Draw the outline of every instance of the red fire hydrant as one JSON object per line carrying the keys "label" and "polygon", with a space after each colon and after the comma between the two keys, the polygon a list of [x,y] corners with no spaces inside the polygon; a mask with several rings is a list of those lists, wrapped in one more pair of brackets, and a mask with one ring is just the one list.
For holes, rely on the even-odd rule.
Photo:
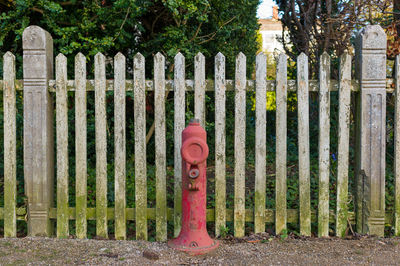
{"label": "red fire hydrant", "polygon": [[210,238],[206,228],[206,162],[209,152],[208,146],[206,142],[206,131],[201,127],[198,119],[192,119],[187,127],[182,131],[182,145],[181,149],[182,161],[182,226],[179,236],[175,239],[169,241],[168,245],[173,248],[186,252],[192,255],[198,255],[207,253],[217,248],[220,243]]}

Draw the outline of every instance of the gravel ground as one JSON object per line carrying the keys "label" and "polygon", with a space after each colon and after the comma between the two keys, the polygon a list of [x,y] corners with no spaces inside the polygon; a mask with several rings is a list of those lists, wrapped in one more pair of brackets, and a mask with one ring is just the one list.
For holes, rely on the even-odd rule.
{"label": "gravel ground", "polygon": [[52,265],[73,264],[106,265],[124,264],[137,265],[158,265],[162,264],[183,265],[199,264],[204,265],[244,265],[287,264],[312,265],[321,264],[326,265],[359,264],[400,265],[400,238],[393,238],[389,239],[364,237],[356,240],[352,239],[347,240],[334,238],[317,239],[319,238],[289,239],[282,240],[278,238],[265,239],[255,238],[222,240],[219,248],[211,254],[193,257],[171,249],[164,243],[137,241],[89,240],[42,238],[27,238],[14,239],[0,239],[0,264],[17,264]]}

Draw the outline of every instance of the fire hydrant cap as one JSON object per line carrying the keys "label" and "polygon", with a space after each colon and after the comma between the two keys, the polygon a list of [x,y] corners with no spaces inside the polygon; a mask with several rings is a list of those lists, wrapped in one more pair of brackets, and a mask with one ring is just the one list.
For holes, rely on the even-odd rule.
{"label": "fire hydrant cap", "polygon": [[190,164],[195,165],[199,164],[203,162],[207,159],[209,153],[209,149],[208,146],[205,141],[200,138],[196,137],[192,137],[184,142],[182,146],[181,153],[183,161],[184,160]]}

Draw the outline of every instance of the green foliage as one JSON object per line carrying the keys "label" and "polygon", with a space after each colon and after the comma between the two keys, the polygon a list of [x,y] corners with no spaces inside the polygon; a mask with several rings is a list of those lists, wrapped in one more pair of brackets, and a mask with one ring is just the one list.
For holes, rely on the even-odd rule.
{"label": "green foliage", "polygon": [[228,227],[224,226],[220,226],[220,237],[222,238],[226,238],[228,236],[229,232],[230,231]]}
{"label": "green foliage", "polygon": [[[217,1],[213,0],[160,0],[156,1],[144,0],[133,0],[93,1],[85,0],[81,1],[17,0],[6,11],[0,14],[0,56],[8,50],[17,55],[22,54],[22,32],[28,25],[38,25],[48,31],[54,39],[54,54],[62,53],[66,55],[74,55],[80,51],[87,56],[89,74],[92,66],[92,57],[99,52],[112,57],[118,52],[125,54],[128,60],[128,66],[132,64],[131,60],[133,53],[140,52],[150,61],[157,52],[161,52],[166,56],[169,73],[172,73],[173,58],[179,51],[185,55],[189,66],[193,63],[193,57],[199,52],[203,52],[206,57],[211,58],[220,52],[225,54],[229,66],[228,70],[233,70],[235,57],[240,51],[248,56],[248,61],[253,62],[258,46],[256,42],[258,26],[255,14],[258,4],[258,0]],[[20,78],[22,73],[21,69],[22,57],[17,57],[18,74]],[[69,68],[71,74],[73,69],[73,57],[69,56]],[[248,74],[252,74],[253,64],[248,64]],[[152,72],[151,64],[147,64],[147,74]],[[214,60],[208,60],[207,64],[211,66]],[[187,70],[189,75],[193,71]],[[235,73],[230,71],[226,73]]]}

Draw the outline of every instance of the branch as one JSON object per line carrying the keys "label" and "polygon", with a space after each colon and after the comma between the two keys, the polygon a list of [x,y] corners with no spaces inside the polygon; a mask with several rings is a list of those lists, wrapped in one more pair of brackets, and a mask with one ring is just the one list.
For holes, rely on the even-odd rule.
{"label": "branch", "polygon": [[164,9],[158,14],[160,15],[157,15],[152,24],[151,29],[151,34],[149,35],[154,36],[154,28],[156,23],[161,16],[165,13],[166,9]]}
{"label": "branch", "polygon": [[205,38],[209,36],[212,36],[209,39],[205,40],[202,41],[197,44],[202,44],[212,40],[218,32],[220,30],[226,25],[233,21],[237,16],[235,16],[233,17],[222,24],[215,32],[205,35],[198,37],[199,38]]}
{"label": "branch", "polygon": [[[193,36],[189,41],[190,42],[192,42],[197,36],[200,30],[203,23],[202,21],[198,26],[196,30],[194,35]],[[207,12],[208,6],[206,6],[202,14],[202,16]]]}
{"label": "branch", "polygon": [[127,12],[123,21],[117,34],[113,39],[112,41],[114,42],[118,37],[119,36],[126,21],[130,11],[130,6],[127,10]]}
{"label": "branch", "polygon": [[44,12],[43,10],[36,7],[32,7],[31,10],[42,14],[43,16]]}

